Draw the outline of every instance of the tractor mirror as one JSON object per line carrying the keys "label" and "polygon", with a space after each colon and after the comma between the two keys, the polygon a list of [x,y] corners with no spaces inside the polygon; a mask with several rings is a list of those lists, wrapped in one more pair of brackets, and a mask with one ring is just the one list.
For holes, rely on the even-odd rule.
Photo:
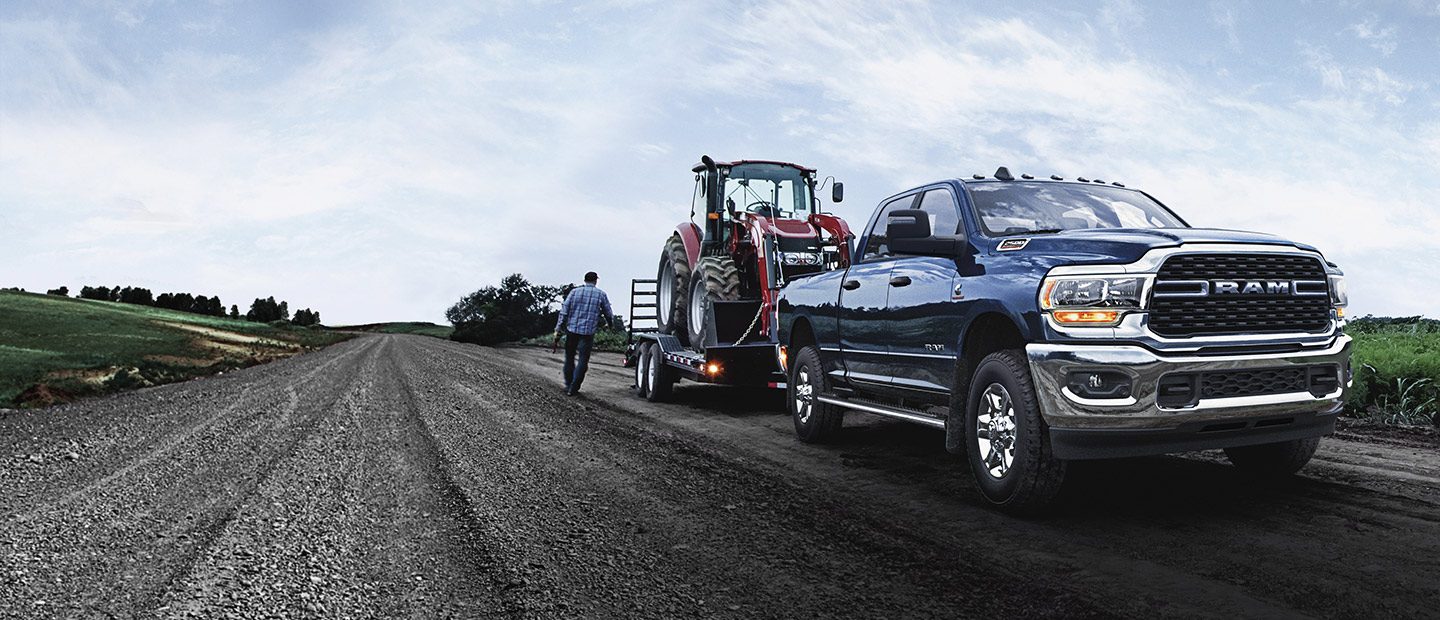
{"label": "tractor mirror", "polygon": [[843,183],[838,181],[833,183],[832,190],[832,202],[839,203],[843,201],[844,189]]}

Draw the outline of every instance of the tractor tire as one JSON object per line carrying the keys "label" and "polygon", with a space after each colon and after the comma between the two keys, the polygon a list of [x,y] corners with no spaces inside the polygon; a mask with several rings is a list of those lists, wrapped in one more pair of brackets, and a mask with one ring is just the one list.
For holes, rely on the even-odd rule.
{"label": "tractor tire", "polygon": [[677,336],[684,343],[689,337],[685,322],[692,269],[683,242],[678,234],[674,234],[667,240],[661,255],[657,277],[656,315],[660,333]]}
{"label": "tractor tire", "polygon": [[968,462],[982,495],[1003,511],[1014,514],[1031,515],[1042,512],[1050,506],[1061,489],[1067,469],[1065,461],[1054,458],[1024,351],[1016,349],[999,351],[986,356],[978,365],[970,383],[965,415]]}
{"label": "tractor tire", "polygon": [[731,301],[741,299],[741,282],[739,270],[733,259],[728,256],[709,256],[700,259],[692,272],[688,302],[689,308],[686,318],[690,346],[698,351],[705,351],[707,323],[705,319],[706,312],[713,301]]}

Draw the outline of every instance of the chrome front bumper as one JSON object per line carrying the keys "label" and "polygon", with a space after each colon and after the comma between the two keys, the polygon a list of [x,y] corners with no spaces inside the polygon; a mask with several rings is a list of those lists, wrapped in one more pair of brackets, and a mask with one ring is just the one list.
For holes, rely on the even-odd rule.
{"label": "chrome front bumper", "polygon": [[[1168,429],[1207,429],[1217,423],[1254,421],[1261,418],[1282,419],[1286,416],[1309,419],[1322,415],[1333,428],[1333,415],[1341,409],[1347,384],[1351,337],[1340,333],[1328,347],[1305,351],[1225,356],[1161,355],[1139,346],[1123,345],[1029,344],[1026,349],[1043,417],[1053,431],[1162,431]],[[1335,363],[1340,374],[1336,391],[1318,397],[1309,392],[1203,399],[1187,407],[1168,408],[1157,405],[1157,385],[1161,377],[1173,373],[1196,373]],[[1065,387],[1069,373],[1100,370],[1120,372],[1132,378],[1133,386],[1129,397],[1113,399],[1084,399]]]}

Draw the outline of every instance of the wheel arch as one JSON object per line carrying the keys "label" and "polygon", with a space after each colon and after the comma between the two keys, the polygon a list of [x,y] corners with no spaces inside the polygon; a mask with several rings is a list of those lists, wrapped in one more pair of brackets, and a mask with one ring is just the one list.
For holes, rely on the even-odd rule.
{"label": "wheel arch", "polygon": [[675,232],[680,238],[687,254],[688,263],[693,267],[699,260],[701,248],[701,231],[699,227],[692,222],[685,222],[676,227]]}
{"label": "wheel arch", "polygon": [[968,403],[970,385],[975,369],[986,356],[1000,350],[1023,348],[1028,341],[1022,328],[1005,311],[991,310],[979,314],[967,324],[961,335],[961,340],[952,387],[950,413],[946,422],[946,449],[952,453],[962,453],[965,449],[964,413]]}

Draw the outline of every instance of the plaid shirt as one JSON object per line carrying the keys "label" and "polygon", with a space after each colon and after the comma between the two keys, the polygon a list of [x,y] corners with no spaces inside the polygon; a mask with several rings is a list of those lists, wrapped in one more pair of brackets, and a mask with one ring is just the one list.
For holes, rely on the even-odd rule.
{"label": "plaid shirt", "polygon": [[563,302],[555,330],[578,335],[593,335],[597,330],[598,322],[603,320],[607,327],[611,324],[613,313],[610,303],[606,294],[593,284],[586,284],[572,290]]}

